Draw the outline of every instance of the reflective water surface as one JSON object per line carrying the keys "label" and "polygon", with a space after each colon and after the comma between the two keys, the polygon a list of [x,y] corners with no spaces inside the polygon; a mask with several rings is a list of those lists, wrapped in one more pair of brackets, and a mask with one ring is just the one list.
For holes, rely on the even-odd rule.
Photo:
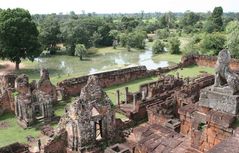
{"label": "reflective water surface", "polygon": [[124,51],[112,53],[113,52],[103,54],[101,55],[94,55],[86,58],[82,61],[80,61],[78,57],[72,57],[65,55],[61,55],[51,56],[50,58],[44,57],[36,59],[37,65],[39,67],[45,67],[51,69],[56,69],[57,73],[64,74],[71,74],[76,73],[81,75],[92,74],[104,71],[117,69],[122,68],[135,66],[140,65],[145,65],[149,70],[158,68],[159,67],[166,67],[176,63],[171,63],[167,61],[157,61],[153,60],[153,54],[151,49],[147,49],[144,51],[140,51],[128,52]]}

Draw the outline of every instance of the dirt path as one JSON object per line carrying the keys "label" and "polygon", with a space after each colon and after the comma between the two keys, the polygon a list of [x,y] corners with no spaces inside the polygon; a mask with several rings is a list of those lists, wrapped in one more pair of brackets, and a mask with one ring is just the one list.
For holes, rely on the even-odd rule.
{"label": "dirt path", "polygon": [[[0,64],[0,75],[6,74],[12,72],[16,71],[15,70],[15,63],[13,63],[9,61],[1,61]],[[22,64],[21,63],[19,67],[22,68],[25,66]]]}

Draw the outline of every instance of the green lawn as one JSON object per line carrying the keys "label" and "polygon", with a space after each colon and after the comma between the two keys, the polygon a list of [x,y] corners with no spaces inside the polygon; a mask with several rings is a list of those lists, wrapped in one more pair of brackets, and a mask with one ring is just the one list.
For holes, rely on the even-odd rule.
{"label": "green lawn", "polygon": [[174,71],[169,72],[168,74],[174,75],[178,74],[176,73],[178,72],[180,76],[185,77],[194,77],[200,74],[205,73],[214,74],[214,68],[199,66],[193,65],[195,66],[186,67],[188,68],[184,68],[181,70],[182,69],[178,69]]}
{"label": "green lawn", "polygon": [[128,117],[127,117],[124,115],[120,113],[117,113],[116,111],[115,118],[121,119],[123,121],[129,120]]}
{"label": "green lawn", "polygon": [[[8,126],[5,128],[1,128],[0,126],[0,147],[10,144],[15,142],[26,143],[27,141],[26,137],[29,136],[37,137],[40,133],[40,128],[41,124],[37,124],[35,125],[31,128],[24,129],[20,127],[17,123],[17,120],[14,114],[11,114],[7,113],[1,116],[0,117],[0,122],[3,122],[7,124]],[[65,106],[70,103],[71,100],[67,100],[69,101],[61,101],[57,104],[54,107],[56,117],[57,116],[61,116],[63,115]],[[57,123],[55,123],[51,125],[54,127],[58,126],[57,125]]]}
{"label": "green lawn", "polygon": [[17,124],[15,115],[11,114],[5,114],[2,116],[0,116],[0,122],[4,122],[8,124],[10,126],[6,128],[0,128],[0,147],[16,142],[20,142],[25,143],[26,141],[26,137],[30,135],[34,137],[38,136],[40,133],[39,129],[38,129],[37,125],[32,128],[28,129],[25,129],[25,130],[22,128]]}
{"label": "green lawn", "polygon": [[181,60],[182,55],[166,53],[161,53],[163,54],[159,54],[153,55],[152,59],[155,61],[166,61],[175,63],[179,63]]}
{"label": "green lawn", "polygon": [[136,80],[126,83],[118,85],[115,85],[111,87],[107,88],[105,88],[105,90],[111,100],[113,104],[116,104],[116,98],[115,94],[116,90],[120,90],[121,99],[124,99],[125,97],[124,95],[125,91],[125,87],[128,87],[129,88],[129,92],[135,92],[139,90],[139,86],[142,84],[154,81],[158,80],[157,79],[157,77],[149,77],[145,78]]}

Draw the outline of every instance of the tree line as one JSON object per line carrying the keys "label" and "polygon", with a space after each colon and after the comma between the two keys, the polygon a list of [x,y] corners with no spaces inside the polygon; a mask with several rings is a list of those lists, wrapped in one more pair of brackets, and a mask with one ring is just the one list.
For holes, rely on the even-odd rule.
{"label": "tree line", "polygon": [[[173,54],[178,54],[181,52],[180,47],[180,42],[179,38],[185,35],[191,36],[192,38],[183,50],[187,53],[191,53],[215,55],[222,48],[228,47],[234,56],[239,56],[238,50],[239,46],[239,27],[238,25],[239,13],[223,13],[223,7],[215,7],[212,12],[204,13],[196,13],[191,11],[187,11],[183,13],[174,13],[170,12],[164,13],[146,13],[142,12],[134,14],[101,14],[91,13],[87,14],[83,13],[79,15],[72,12],[66,15],[62,14],[52,14],[42,15],[38,14],[32,15],[26,10],[20,8],[14,9],[0,10],[0,57],[16,63],[16,69],[19,69],[19,65],[22,59],[28,59],[33,60],[40,55],[43,50],[47,51],[51,54],[56,54],[60,49],[58,44],[64,44],[66,54],[74,56],[79,56],[81,60],[89,48],[96,47],[113,46],[115,49],[119,46],[126,47],[129,52],[133,48],[144,49],[146,41],[153,42],[152,48],[155,54],[160,53],[166,50]],[[151,33],[154,37],[149,37]]]}

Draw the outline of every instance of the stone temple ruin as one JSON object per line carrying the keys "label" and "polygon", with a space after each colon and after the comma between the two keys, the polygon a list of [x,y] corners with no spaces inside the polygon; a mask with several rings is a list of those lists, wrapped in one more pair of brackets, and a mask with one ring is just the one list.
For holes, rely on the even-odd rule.
{"label": "stone temple ruin", "polygon": [[17,76],[13,74],[7,74],[0,76],[0,88],[1,86],[0,93],[0,115],[4,113],[5,112],[11,112],[13,111],[15,107],[14,106],[14,98],[11,96],[14,91],[15,80]]}
{"label": "stone temple ruin", "polygon": [[[135,108],[146,106],[148,119],[148,122],[133,128],[132,133],[127,139],[128,146],[137,153],[149,153],[153,152],[158,153],[168,152],[183,153],[188,152],[192,153],[207,152],[213,152],[218,153],[219,148],[226,146],[225,150],[236,153],[239,149],[235,144],[239,139],[238,134],[234,134],[235,130],[234,123],[238,114],[238,98],[239,94],[237,89],[239,76],[231,70],[229,65],[230,59],[230,53],[226,50],[222,50],[219,54],[217,63],[215,79],[212,75],[205,75],[198,78],[190,79],[186,79],[183,84],[177,86],[172,84],[172,87],[167,90],[164,86],[160,87],[157,81],[146,85],[142,85],[139,93],[140,97],[144,97],[138,99]],[[122,110],[119,112],[125,112],[124,104],[119,104]],[[156,93],[150,92],[146,99],[144,94],[149,91],[157,91]],[[144,111],[137,110],[138,115],[141,115]],[[147,87],[146,92],[142,92],[142,87]],[[227,140],[231,142],[231,146],[225,140]],[[168,84],[174,83],[171,80]],[[137,93],[132,93],[132,95],[139,94]],[[214,147],[218,149],[213,149]]]}
{"label": "stone temple ruin", "polygon": [[[239,67],[239,61],[230,58],[230,54],[226,49],[219,52],[218,58],[214,57],[200,56],[191,55],[187,57],[183,57],[181,63],[175,66],[153,70],[148,70],[144,67],[127,68],[117,71],[117,70],[95,74],[94,76],[84,76],[77,78],[68,79],[58,83],[58,89],[51,84],[47,70],[41,70],[41,81],[29,83],[27,75],[8,75],[0,77],[1,88],[0,110],[5,111],[15,111],[20,125],[27,127],[31,125],[36,121],[44,121],[51,120],[54,115],[52,106],[57,100],[57,90],[60,91],[64,98],[69,98],[73,96],[77,96],[73,102],[65,108],[65,113],[61,118],[56,129],[51,128],[48,124],[38,142],[28,146],[17,144],[12,144],[1,149],[4,150],[15,150],[12,148],[17,148],[25,153],[31,152],[38,153],[61,153],[90,152],[99,153],[103,152],[110,153],[164,153],[168,152],[177,153],[200,153],[204,152],[213,153],[219,153],[223,152],[238,153],[239,131],[234,124],[238,120],[239,78],[237,74]],[[114,107],[109,98],[102,88],[126,82],[140,78],[148,77],[149,76],[158,76],[158,80],[140,85],[139,90],[135,92],[131,92],[129,87],[125,87],[125,91],[115,90],[115,99],[116,106]],[[183,78],[178,75],[163,75],[170,71],[185,67],[192,64],[211,66],[216,65],[216,75],[206,74],[205,73],[193,78]],[[127,119],[115,118],[115,112],[125,115]],[[35,145],[38,149],[34,150]]]}
{"label": "stone temple ruin", "polygon": [[80,97],[66,109],[65,116],[64,114],[59,123],[59,129],[64,129],[67,134],[67,145],[68,143],[67,149],[71,151],[81,151],[87,149],[87,147],[91,147],[98,143],[102,141],[110,141],[115,134],[115,114],[112,108],[111,103],[108,97],[99,84],[97,77],[91,76],[88,80],[87,84],[81,91]]}
{"label": "stone temple ruin", "polygon": [[0,108],[0,111],[5,112],[15,112],[19,125],[25,128],[30,126],[36,121],[50,121],[53,116],[53,111],[52,106],[57,100],[57,95],[56,88],[50,81],[49,75],[47,69],[41,69],[40,74],[40,78],[39,82],[33,81],[30,83],[27,75],[22,74],[22,75],[17,76],[13,74],[9,74],[1,76],[1,96],[0,103],[1,103],[0,107],[5,108],[3,109]]}

